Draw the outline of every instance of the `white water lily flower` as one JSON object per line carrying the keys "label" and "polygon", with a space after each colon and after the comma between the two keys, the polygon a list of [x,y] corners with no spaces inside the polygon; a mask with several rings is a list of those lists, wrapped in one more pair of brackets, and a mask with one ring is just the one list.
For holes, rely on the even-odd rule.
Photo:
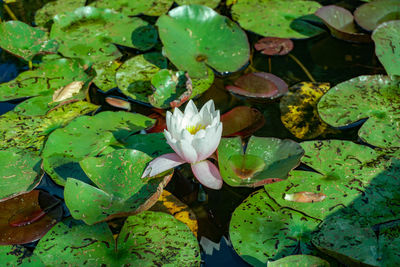
{"label": "white water lily flower", "polygon": [[222,131],[222,124],[220,121],[220,111],[215,109],[213,100],[209,100],[199,111],[191,99],[182,113],[177,107],[172,115],[168,110],[166,118],[167,129],[164,133],[168,143],[176,153],[165,154],[151,161],[141,177],[151,177],[187,162],[191,164],[192,170],[195,176],[204,186],[215,189],[220,189],[222,185],[222,180],[219,171],[215,165],[206,159],[214,153],[218,146],[221,139]]}

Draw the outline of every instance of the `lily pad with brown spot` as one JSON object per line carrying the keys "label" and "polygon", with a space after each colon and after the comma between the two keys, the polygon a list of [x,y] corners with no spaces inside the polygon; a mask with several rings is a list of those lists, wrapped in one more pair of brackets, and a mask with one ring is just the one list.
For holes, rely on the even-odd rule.
{"label": "lily pad with brown spot", "polygon": [[102,265],[113,266],[121,266],[133,264],[140,266],[164,265],[179,266],[200,266],[200,249],[197,240],[188,227],[171,216],[163,213],[146,211],[137,215],[128,217],[115,242],[112,232],[105,222],[90,226],[74,220],[69,220],[59,223],[41,239],[34,252],[43,261],[46,266],[59,266],[63,264],[78,266],[85,264],[89,266],[98,266]]}
{"label": "lily pad with brown spot", "polygon": [[127,0],[117,0],[113,1],[103,0],[96,0],[90,5],[97,8],[104,8],[111,9],[124,14],[128,16],[134,16],[142,14],[149,16],[159,16],[166,13],[172,5],[174,1],[172,0],[137,0],[133,1]]}
{"label": "lily pad with brown spot", "polygon": [[230,92],[236,95],[241,96],[250,100],[259,101],[269,101],[280,97],[288,92],[288,86],[283,80],[276,76],[272,74],[263,72],[256,72],[243,75],[234,82],[234,85],[229,85],[225,88]]}
{"label": "lily pad with brown spot", "polygon": [[367,119],[361,127],[358,133],[359,137],[364,141],[372,145],[383,148],[396,147],[400,147],[400,115],[398,111],[400,108],[400,78],[378,75],[372,75],[370,76],[360,76],[341,83],[330,89],[320,100],[318,104],[318,112],[323,121],[334,127],[345,127],[353,125],[362,120]]}
{"label": "lily pad with brown spot", "polygon": [[43,267],[45,266],[37,255],[33,255],[31,251],[24,247],[20,245],[3,245],[1,246],[0,247],[0,261],[7,266],[11,266],[34,267]]}
{"label": "lily pad with brown spot", "polygon": [[63,212],[60,201],[44,191],[34,190],[30,192],[2,202],[0,202],[0,207],[2,211],[0,218],[0,245],[24,244],[38,240],[43,236],[61,219]]}
{"label": "lily pad with brown spot", "polygon": [[392,21],[400,19],[400,2],[397,0],[381,0],[379,1],[374,1],[370,3],[366,3],[360,6],[355,10],[354,14],[356,22],[363,28],[368,31],[372,31],[381,24],[385,22]]}
{"label": "lily pad with brown spot", "polygon": [[371,41],[370,35],[359,31],[355,25],[353,16],[350,11],[342,7],[334,5],[330,5],[319,8],[315,13],[315,15],[322,19],[325,24],[329,29],[332,35],[337,38],[348,41],[366,43]]}
{"label": "lily pad with brown spot", "polygon": [[269,197],[263,188],[252,194],[237,207],[233,213],[229,228],[229,233],[232,244],[236,252],[247,262],[253,266],[266,266],[267,262],[274,261],[293,254],[300,250],[304,254],[311,254],[317,252],[311,242],[312,234],[317,228],[319,221],[293,210],[283,209],[276,205]]}
{"label": "lily pad with brown spot", "polygon": [[151,207],[157,200],[160,196],[164,188],[171,178],[172,172],[164,173],[150,180],[141,179],[142,174],[147,165],[153,158],[141,151],[128,149],[121,149],[97,158],[93,157],[89,157],[80,161],[80,166],[91,180],[97,187],[93,186],[72,178],[68,178],[65,185],[64,197],[67,206],[75,219],[80,219],[89,225],[99,222],[138,213]]}
{"label": "lily pad with brown spot", "polygon": [[39,29],[30,26],[22,22],[18,21],[8,21],[0,23],[0,47],[12,54],[23,59],[27,61],[31,61],[36,55],[41,54],[45,54],[56,53],[58,49],[59,44],[53,39],[50,40],[45,32]]}
{"label": "lily pad with brown spot", "polygon": [[84,0],[58,0],[46,3],[43,7],[36,11],[35,16],[35,23],[40,26],[46,26],[47,23],[51,21],[54,16],[61,12],[70,12],[76,9],[76,8],[84,6],[86,1]]}
{"label": "lily pad with brown spot", "polygon": [[117,87],[116,74],[118,69],[121,65],[122,64],[116,61],[104,61],[106,62],[102,62],[94,63],[93,67],[96,72],[96,76],[93,80],[93,83],[100,89],[105,92],[106,92],[113,88]]}
{"label": "lily pad with brown spot", "polygon": [[264,37],[259,40],[254,44],[254,48],[258,51],[261,51],[261,53],[267,55],[271,56],[280,55],[285,55],[289,53],[294,47],[292,40],[284,38],[270,37]]}
{"label": "lily pad with brown spot", "polygon": [[232,138],[222,138],[218,148],[218,160],[220,172],[223,179],[229,186],[241,186],[254,187],[281,180],[286,179],[290,170],[297,167],[304,152],[300,145],[291,140],[282,140],[275,138],[257,137],[251,136],[248,142],[245,151],[240,137]]}
{"label": "lily pad with brown spot", "polygon": [[231,136],[235,136],[239,135],[240,136],[245,137],[249,136],[255,132],[259,129],[262,128],[265,123],[265,119],[262,113],[256,109],[246,106],[238,106],[229,111],[221,116],[221,121],[223,124],[223,131],[222,136],[228,137]]}
{"label": "lily pad with brown spot", "polygon": [[322,83],[302,82],[290,87],[288,93],[282,97],[280,102],[281,120],[285,127],[296,137],[300,139],[311,139],[316,137],[327,131],[329,125],[322,121],[319,116],[317,109],[318,100],[330,89],[329,83]]}
{"label": "lily pad with brown spot", "polygon": [[212,9],[208,7],[199,5],[184,5],[173,9],[166,15],[160,16],[156,24],[158,27],[160,38],[164,46],[164,53],[175,66],[180,70],[187,71],[191,78],[201,78],[207,76],[208,70],[208,66],[220,72],[231,72],[236,71],[244,65],[248,61],[250,50],[246,34],[238,25],[231,21],[226,17],[220,15]]}
{"label": "lily pad with brown spot", "polygon": [[32,191],[40,182],[43,174],[40,169],[41,158],[36,153],[29,151],[12,147],[4,150],[0,150],[0,201],[4,201],[13,197]]}

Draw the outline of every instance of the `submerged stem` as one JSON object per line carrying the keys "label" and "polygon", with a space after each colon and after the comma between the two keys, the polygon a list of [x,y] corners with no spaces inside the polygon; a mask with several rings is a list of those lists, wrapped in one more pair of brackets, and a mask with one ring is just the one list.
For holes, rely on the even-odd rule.
{"label": "submerged stem", "polygon": [[293,55],[289,53],[288,55],[299,65],[310,80],[311,81],[315,83],[316,82],[312,75],[311,74],[303,64]]}
{"label": "submerged stem", "polygon": [[16,20],[17,21],[18,19],[12,11],[5,2],[4,4],[3,2],[3,6],[6,11],[8,14],[12,19],[12,20]]}

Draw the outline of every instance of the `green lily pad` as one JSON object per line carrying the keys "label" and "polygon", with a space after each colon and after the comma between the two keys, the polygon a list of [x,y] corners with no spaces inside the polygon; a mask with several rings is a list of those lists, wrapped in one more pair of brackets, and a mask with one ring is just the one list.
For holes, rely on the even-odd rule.
{"label": "green lily pad", "polygon": [[46,236],[41,239],[34,252],[46,265],[53,266],[68,265],[79,266],[85,263],[89,266],[98,266],[103,264],[109,266],[122,266],[132,264],[139,266],[167,265],[176,266],[200,266],[200,250],[197,240],[188,227],[171,216],[163,213],[146,211],[137,215],[128,217],[116,241],[106,223],[101,223],[90,226],[71,220],[60,223],[50,230]]}
{"label": "green lily pad", "polygon": [[58,49],[58,45],[57,41],[53,40],[49,40],[45,32],[39,29],[34,28],[22,22],[18,21],[8,21],[6,22],[0,23],[0,36],[2,36],[0,39],[0,47],[9,52],[27,61],[31,61],[36,55],[41,54],[52,53],[56,53]]}
{"label": "green lily pad", "polygon": [[172,0],[134,0],[136,1],[124,0],[111,1],[103,0],[97,0],[90,5],[99,8],[106,8],[111,9],[124,14],[128,16],[134,16],[142,14],[149,16],[159,16],[166,13],[172,5],[174,1]]}
{"label": "green lily pad", "polygon": [[208,66],[220,72],[232,72],[237,70],[247,62],[249,57],[249,46],[246,34],[240,27],[225,17],[220,15],[210,8],[198,5],[192,5],[188,6],[181,6],[169,11],[168,15],[162,15],[158,20],[156,24],[158,26],[160,38],[164,46],[164,51],[166,55],[179,70],[187,71],[191,78],[200,78],[206,76]]}
{"label": "green lily pad", "polygon": [[116,79],[118,86],[124,94],[132,98],[132,99],[147,103],[148,103],[148,96],[153,93],[151,86],[151,80],[154,74],[155,74],[161,69],[167,69],[167,60],[161,54],[156,52],[151,52],[153,53],[149,53],[136,56],[124,62],[118,70],[116,74]]}
{"label": "green lily pad", "polygon": [[389,21],[396,20],[400,20],[400,2],[397,0],[381,0],[379,1],[374,1],[370,3],[366,3],[360,6],[355,10],[354,14],[356,22],[363,28],[368,31],[372,31],[382,23]]}
{"label": "green lily pad", "polygon": [[323,121],[334,127],[344,127],[355,123],[363,119],[368,119],[362,126],[358,133],[360,138],[366,142],[372,145],[384,148],[391,147],[400,147],[400,114],[396,111],[400,109],[400,80],[398,79],[380,75],[372,76],[360,76],[341,83],[330,89],[320,100],[318,104],[318,112]]}
{"label": "green lily pad", "polygon": [[100,89],[105,92],[113,88],[118,87],[116,80],[116,76],[117,70],[121,65],[119,62],[115,61],[106,61],[104,62],[94,63],[93,68],[94,68],[96,72],[96,76],[93,80],[94,84]]}
{"label": "green lily pad", "polygon": [[322,19],[325,24],[329,29],[332,35],[337,38],[340,39],[353,42],[362,42],[366,43],[371,41],[369,34],[361,33],[357,28],[354,22],[354,18],[351,12],[344,8],[339,6],[332,5],[322,7],[315,12],[315,15]]}
{"label": "green lily pad", "polygon": [[311,15],[322,6],[318,2],[312,1],[294,0],[290,1],[272,0],[261,0],[257,1],[249,0],[238,0],[232,7],[232,16],[234,20],[238,21],[242,28],[249,30],[263,36],[285,38],[293,38],[300,39],[312,37],[322,33],[322,29],[307,22],[306,16]]}
{"label": "green lily pad", "polygon": [[153,133],[149,134],[136,134],[129,137],[120,142],[121,146],[120,149],[123,148],[132,149],[141,151],[145,153],[151,157],[155,158],[164,154],[170,153],[174,152],[168,143],[167,143],[163,133]]}
{"label": "green lily pad", "polygon": [[299,267],[303,266],[322,267],[330,267],[330,264],[326,261],[320,258],[310,255],[292,255],[280,259],[276,261],[268,262],[268,266],[271,267],[295,267],[293,266]]}
{"label": "green lily pad", "polygon": [[298,165],[304,152],[300,145],[291,140],[281,140],[276,138],[256,137],[252,136],[249,140],[245,152],[240,138],[222,138],[218,148],[218,160],[220,172],[223,179],[229,186],[246,186],[253,187],[260,186],[264,184],[287,178],[289,172]]}
{"label": "green lily pad", "polygon": [[53,19],[54,23],[51,28],[50,37],[59,41],[60,45],[59,52],[68,57],[77,57],[94,62],[110,61],[120,57],[122,55],[114,44],[125,46],[142,50],[147,50],[153,47],[157,39],[157,34],[155,28],[139,18],[131,18],[119,13],[106,9],[101,9],[88,6],[76,9],[72,12],[68,12],[56,15]]}
{"label": "green lily pad", "polygon": [[167,69],[163,69],[158,72],[152,77],[151,82],[152,86],[155,88],[155,92],[150,96],[149,95],[149,100],[152,105],[158,108],[166,108],[170,107],[170,102],[171,102],[182,96],[185,92],[190,91],[186,99],[190,98],[191,92],[191,80],[185,74],[185,72],[181,71],[175,72]]}
{"label": "green lily pad", "polygon": [[15,79],[9,82],[0,84],[0,101],[4,101],[26,97],[41,95],[47,95],[52,94],[57,90],[75,81],[88,82],[91,78],[84,71],[83,66],[76,60],[62,58],[62,59],[49,60],[41,63],[37,69],[23,72]]}
{"label": "green lily pad", "polygon": [[33,267],[43,267],[45,266],[37,255],[31,255],[33,254],[29,250],[22,246],[18,245],[10,245],[6,246],[0,246],[0,261],[6,266],[10,266]]}
{"label": "green lily pad", "polygon": [[164,187],[171,179],[172,173],[163,174],[155,178],[148,181],[141,179],[142,174],[147,165],[153,158],[138,150],[121,149],[112,152],[102,157],[91,157],[84,159],[80,162],[81,167],[91,180],[98,188],[72,178],[68,178],[65,185],[64,196],[66,204],[74,218],[83,220],[87,224],[92,224],[118,217],[124,217],[131,214],[135,214],[151,207],[157,200],[160,196]]}
{"label": "green lily pad", "polygon": [[11,148],[4,150],[0,150],[0,165],[1,173],[0,180],[1,178],[0,189],[0,200],[3,201],[22,194],[31,191],[39,184],[42,177],[42,173],[40,169],[40,157],[36,153],[16,148]]}
{"label": "green lily pad", "polygon": [[35,16],[35,23],[40,26],[44,26],[50,21],[51,21],[54,16],[61,12],[70,12],[76,9],[76,8],[84,6],[86,1],[84,0],[58,0],[56,1],[50,2],[45,4],[42,8],[36,11]]}
{"label": "green lily pad", "polygon": [[311,233],[316,230],[319,222],[298,212],[287,209],[280,209],[268,196],[264,189],[260,189],[251,195],[236,208],[232,215],[229,230],[230,238],[235,251],[246,261],[253,266],[266,266],[266,262],[277,260],[283,257],[291,255],[297,251],[301,251],[304,254],[316,253],[311,243]]}
{"label": "green lily pad", "polygon": [[4,201],[0,202],[0,207],[2,211],[0,218],[0,245],[23,244],[32,242],[38,240],[48,232],[57,222],[61,220],[63,213],[63,209],[60,201],[46,192],[37,190],[33,190],[28,193],[20,195]]}
{"label": "green lily pad", "polygon": [[[292,171],[288,179],[284,181],[274,184],[266,185],[265,189],[272,198],[281,206],[300,211],[309,216],[322,220],[333,213],[352,204],[355,199],[360,197],[362,193],[367,191],[367,187],[371,185],[371,181],[376,177],[382,174],[386,170],[387,164],[379,164],[375,162],[379,155],[376,151],[366,146],[359,145],[349,141],[329,140],[325,141],[311,141],[300,143],[306,152],[301,161],[317,172],[301,171]],[[304,193],[307,192],[309,196],[319,198],[317,202],[311,199],[308,203],[300,202],[292,199],[294,194]]]}
{"label": "green lily pad", "polygon": [[22,115],[29,116],[41,116],[46,115],[47,112],[58,105],[60,104],[56,102],[52,102],[53,97],[51,96],[53,95],[43,95],[39,96],[33,97],[24,101],[16,106],[13,110],[15,112]]}
{"label": "green lily pad", "polygon": [[21,115],[13,111],[8,112],[0,116],[0,135],[2,138],[0,141],[0,149],[5,149],[10,147],[14,147],[36,151],[41,150],[43,144],[49,134],[56,129],[64,126],[75,118],[82,115],[95,110],[98,106],[88,103],[89,102],[78,101],[56,107],[45,115],[43,116],[31,116]]}
{"label": "green lily pad", "polygon": [[136,132],[151,126],[155,121],[143,115],[124,112],[109,112],[102,112],[94,116],[83,116],[73,121],[62,129],[57,130],[49,136],[42,154],[44,161],[43,166],[45,170],[57,184],[64,185],[68,177],[86,181],[87,179],[80,167],[77,163],[86,157],[95,156],[116,150],[109,145],[116,144]]}
{"label": "green lily pad", "polygon": [[388,75],[400,75],[400,31],[399,29],[400,25],[400,21],[392,21],[383,23],[374,30],[372,37],[375,43],[375,52],[379,60],[384,67]]}
{"label": "green lily pad", "polygon": [[193,4],[206,6],[212,8],[216,8],[219,4],[222,1],[218,0],[175,0],[175,2],[179,5],[193,5]]}

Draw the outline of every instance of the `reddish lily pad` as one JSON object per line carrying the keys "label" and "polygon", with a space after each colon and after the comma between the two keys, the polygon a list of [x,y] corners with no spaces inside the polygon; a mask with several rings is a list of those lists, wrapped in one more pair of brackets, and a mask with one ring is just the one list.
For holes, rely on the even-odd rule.
{"label": "reddish lily pad", "polygon": [[289,53],[294,47],[293,43],[290,39],[273,37],[264,37],[256,42],[254,46],[255,49],[263,54],[271,56],[278,55],[285,55]]}
{"label": "reddish lily pad", "polygon": [[22,22],[18,21],[8,21],[6,22],[0,23],[0,47],[13,54],[27,61],[31,61],[35,55],[41,54],[52,53],[56,53],[58,48],[58,43],[54,40],[49,40],[46,33],[39,29],[34,28]]}
{"label": "reddish lily pad", "polygon": [[276,76],[272,74],[263,72],[259,72],[253,73],[246,74],[242,76],[235,81],[234,85],[229,85],[225,88],[232,93],[251,99],[256,100],[268,100],[275,99],[280,97],[288,92],[288,86],[283,80]]}
{"label": "reddish lily pad", "polygon": [[69,220],[59,223],[42,238],[33,253],[40,257],[46,266],[59,266],[65,264],[73,266],[81,266],[85,264],[89,266],[128,266],[133,264],[139,266],[200,266],[200,249],[197,240],[187,226],[170,215],[164,213],[147,211],[137,215],[128,217],[116,240],[106,223],[101,223],[89,226],[77,221]]}
{"label": "reddish lily pad", "polygon": [[337,6],[333,5],[329,5],[319,8],[315,13],[315,15],[322,19],[327,26],[330,30],[332,35],[337,38],[340,39],[353,42],[370,42],[371,40],[370,35],[363,33],[359,31],[354,23],[354,18],[350,11],[344,8]]}
{"label": "reddish lily pad", "polygon": [[255,132],[259,129],[262,128],[265,123],[265,119],[262,113],[256,109],[246,106],[238,106],[226,113],[221,116],[221,121],[223,124],[223,131],[222,136],[235,136],[239,135],[240,136],[245,137],[249,136]]}
{"label": "reddish lily pad", "polygon": [[1,215],[0,216],[0,245],[22,244],[36,241],[46,234],[61,218],[63,213],[62,207],[57,199],[45,192],[37,190],[34,190],[30,192],[2,202],[0,202]]}
{"label": "reddish lily pad", "polygon": [[304,152],[300,145],[291,140],[282,140],[275,138],[257,137],[251,136],[244,152],[242,141],[239,137],[233,138],[222,138],[218,150],[218,160],[220,172],[223,179],[229,186],[242,186],[253,187],[260,186],[264,184],[282,180],[287,178],[289,171],[297,167]]}
{"label": "reddish lily pad", "polygon": [[379,1],[374,1],[370,3],[366,3],[360,6],[355,10],[354,14],[356,22],[363,28],[369,31],[373,31],[380,24],[384,22],[395,20],[400,20],[400,2],[397,0],[381,0]]}
{"label": "reddish lily pad", "polygon": [[163,189],[172,177],[172,172],[164,173],[148,181],[140,178],[146,166],[153,158],[141,151],[128,149],[121,149],[112,152],[102,157],[88,157],[80,162],[81,167],[91,180],[97,187],[92,186],[81,181],[68,177],[65,187],[64,195],[66,204],[74,218],[83,220],[86,224],[92,224],[118,217],[123,217],[138,213],[149,208],[155,203],[162,193]]}
{"label": "reddish lily pad", "polygon": [[31,191],[39,184],[42,177],[42,173],[40,169],[40,157],[36,153],[21,149],[14,148],[10,148],[6,150],[0,150],[0,168],[1,172],[0,179],[0,202]]}

